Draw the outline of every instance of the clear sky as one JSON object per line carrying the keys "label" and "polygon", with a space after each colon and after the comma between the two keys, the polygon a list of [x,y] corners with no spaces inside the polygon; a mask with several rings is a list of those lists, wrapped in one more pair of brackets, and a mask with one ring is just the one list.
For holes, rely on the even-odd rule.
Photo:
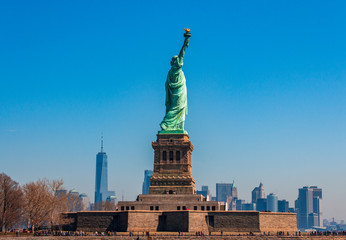
{"label": "clear sky", "polygon": [[316,185],[323,188],[323,213],[326,218],[346,219],[345,194],[346,173],[346,1],[126,1],[84,1],[0,1],[0,172],[4,172],[21,184],[45,177],[50,179],[63,178],[68,189],[74,188],[94,198],[96,154],[100,149],[100,136],[103,131],[105,149],[109,158],[109,188],[116,191],[119,199],[134,200],[140,192],[145,170],[153,167],[153,151],[151,147],[164,114],[164,85],[172,56],[178,54],[183,42],[183,27],[190,27],[192,35],[185,57],[183,70],[187,80],[189,113],[185,126],[195,147],[192,157],[194,178],[198,189],[203,185],[209,185],[215,195],[215,183],[235,181],[240,198],[250,201],[250,191],[262,181],[267,195],[273,192],[293,206],[300,187],[307,185]]}

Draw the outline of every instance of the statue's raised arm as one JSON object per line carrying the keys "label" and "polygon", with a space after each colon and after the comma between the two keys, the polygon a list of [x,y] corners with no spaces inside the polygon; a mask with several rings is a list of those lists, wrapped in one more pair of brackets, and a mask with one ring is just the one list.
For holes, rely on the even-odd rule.
{"label": "statue's raised arm", "polygon": [[180,52],[178,56],[180,62],[182,61],[185,54],[185,49],[188,48],[189,44],[189,39],[191,36],[190,29],[185,29],[185,35],[184,33],[185,40],[184,38],[184,43]]}

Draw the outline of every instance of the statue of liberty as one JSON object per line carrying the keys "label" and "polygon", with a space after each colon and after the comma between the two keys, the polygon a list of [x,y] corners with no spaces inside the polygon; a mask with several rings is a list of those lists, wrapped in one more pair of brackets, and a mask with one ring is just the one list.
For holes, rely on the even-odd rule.
{"label": "statue of liberty", "polygon": [[185,29],[184,37],[185,37],[184,43],[180,52],[178,56],[174,56],[171,61],[171,68],[168,73],[165,85],[166,97],[165,104],[166,108],[166,112],[163,120],[160,125],[162,130],[160,133],[185,133],[184,128],[185,117],[188,112],[187,101],[187,97],[186,80],[184,74],[182,70],[183,62],[183,58],[185,54],[185,51],[189,44],[189,39],[191,36],[189,29]]}

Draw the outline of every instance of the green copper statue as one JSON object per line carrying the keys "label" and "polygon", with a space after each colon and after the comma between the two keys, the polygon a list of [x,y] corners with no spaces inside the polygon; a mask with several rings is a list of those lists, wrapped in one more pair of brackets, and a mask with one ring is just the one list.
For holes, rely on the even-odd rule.
{"label": "green copper statue", "polygon": [[185,54],[185,50],[189,44],[189,39],[191,36],[189,29],[185,29],[185,33],[184,36],[185,38],[183,46],[178,56],[174,56],[171,61],[171,68],[168,73],[166,83],[165,82],[166,98],[165,103],[166,109],[166,113],[163,120],[160,125],[162,130],[158,133],[187,133],[184,130],[185,114],[186,116],[188,112],[187,101],[187,97],[186,80],[184,74],[182,70],[183,62],[183,58]]}

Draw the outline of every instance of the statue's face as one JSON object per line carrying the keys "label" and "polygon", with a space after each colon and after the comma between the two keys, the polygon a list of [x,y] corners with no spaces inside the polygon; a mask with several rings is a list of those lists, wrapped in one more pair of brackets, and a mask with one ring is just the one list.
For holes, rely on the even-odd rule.
{"label": "statue's face", "polygon": [[172,57],[171,64],[172,67],[177,61],[177,56],[173,56],[175,57]]}

